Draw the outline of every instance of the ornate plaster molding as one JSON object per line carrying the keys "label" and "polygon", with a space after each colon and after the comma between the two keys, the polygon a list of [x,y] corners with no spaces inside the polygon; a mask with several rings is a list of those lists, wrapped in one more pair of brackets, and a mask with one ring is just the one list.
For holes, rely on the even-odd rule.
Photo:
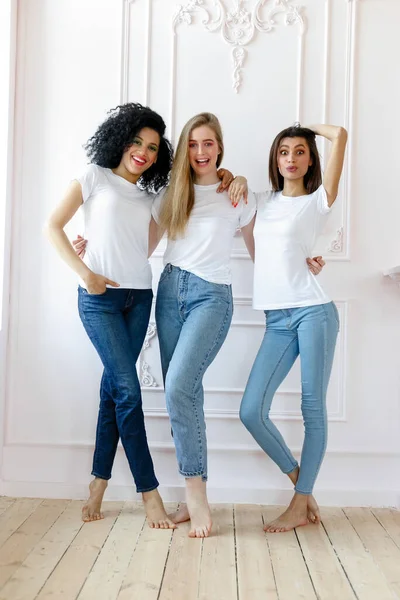
{"label": "ornate plaster molding", "polygon": [[263,33],[270,33],[278,26],[274,18],[282,13],[285,25],[300,25],[300,35],[304,35],[305,23],[301,13],[302,7],[292,4],[292,0],[273,0],[273,4],[269,9],[264,17],[261,14],[262,8],[268,0],[257,0],[252,10],[247,8],[248,0],[233,0],[233,8],[227,9],[223,0],[188,0],[185,5],[178,5],[173,21],[174,32],[179,24],[184,23],[188,25],[192,25],[192,18],[195,13],[200,13],[204,16],[202,24],[210,33],[220,30],[224,41],[232,47],[232,55],[233,69],[232,73],[233,87],[236,94],[242,83],[242,73],[247,53],[246,47],[253,39],[257,30]]}

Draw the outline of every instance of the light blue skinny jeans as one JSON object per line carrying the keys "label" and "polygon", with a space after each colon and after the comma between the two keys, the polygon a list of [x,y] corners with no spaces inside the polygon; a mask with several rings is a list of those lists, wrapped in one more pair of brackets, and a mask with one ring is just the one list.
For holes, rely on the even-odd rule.
{"label": "light blue skinny jeans", "polygon": [[300,355],[301,365],[302,394],[301,407],[305,429],[305,435],[301,458],[300,474],[294,490],[300,494],[311,494],[326,450],[327,433],[326,394],[331,371],[339,325],[338,311],[334,303],[330,303],[305,307],[266,311],[266,331],[247,383],[240,410],[240,419],[260,446],[286,475],[299,467],[279,431],[269,418],[270,409],[275,392],[288,374],[298,355]]}
{"label": "light blue skinny jeans", "polygon": [[207,369],[217,355],[227,335],[231,323],[233,308],[231,285],[212,283],[198,277],[192,273],[168,264],[161,275],[157,294],[156,309],[156,319],[165,389],[166,403],[170,419],[180,473],[187,478],[201,476],[203,481],[207,481],[207,452],[206,429],[203,406],[204,402],[203,377]]}

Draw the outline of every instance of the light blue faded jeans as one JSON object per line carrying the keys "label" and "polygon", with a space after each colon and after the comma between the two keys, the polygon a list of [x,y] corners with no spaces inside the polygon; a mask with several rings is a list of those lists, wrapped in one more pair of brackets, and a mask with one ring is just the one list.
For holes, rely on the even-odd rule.
{"label": "light blue faded jeans", "polygon": [[203,377],[207,369],[217,355],[227,335],[231,322],[233,310],[232,294],[230,285],[212,283],[198,277],[192,273],[168,264],[161,275],[157,294],[156,309],[156,318],[167,405],[180,473],[187,478],[201,476],[203,481],[207,481],[207,451],[206,430],[203,406],[204,402]]}
{"label": "light blue faded jeans", "polygon": [[334,302],[306,307],[266,311],[266,332],[252,369],[240,408],[240,418],[245,426],[260,446],[286,475],[299,467],[279,431],[269,418],[270,409],[275,392],[288,374],[298,355],[300,355],[301,367],[302,393],[301,407],[305,429],[305,437],[302,451],[299,477],[294,490],[300,494],[311,494],[326,450],[327,436],[326,393],[331,372],[339,324],[338,312]]}

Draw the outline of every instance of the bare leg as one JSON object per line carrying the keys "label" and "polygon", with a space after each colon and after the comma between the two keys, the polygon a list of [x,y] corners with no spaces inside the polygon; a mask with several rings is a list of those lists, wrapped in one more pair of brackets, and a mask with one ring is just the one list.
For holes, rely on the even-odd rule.
{"label": "bare leg", "polygon": [[[319,507],[315,499],[312,495],[308,495],[308,513],[307,515],[308,519],[311,523],[318,524],[321,522],[320,512]],[[299,476],[300,470],[298,466],[295,470],[288,474],[289,479],[290,478],[294,485],[296,485]]]}
{"label": "bare leg", "polygon": [[90,493],[89,498],[86,503],[82,509],[82,520],[85,522],[96,521],[104,518],[104,516],[101,512],[101,506],[104,494],[108,484],[107,480],[101,479],[96,477],[89,485],[89,489]]}
{"label": "bare leg", "polygon": [[186,487],[187,507],[191,522],[191,528],[189,533],[189,537],[195,537],[199,538],[208,537],[211,530],[212,525],[210,509],[207,498],[206,489],[206,482],[200,477],[186,478]]}
{"label": "bare leg", "polygon": [[145,509],[148,524],[151,528],[172,529],[176,527],[175,523],[168,516],[166,512],[160,495],[157,489],[151,491],[142,493],[142,497]]}
{"label": "bare leg", "polygon": [[264,530],[270,532],[283,532],[288,531],[300,526],[307,525],[308,523],[307,515],[308,507],[308,496],[295,493],[295,494],[289,506],[283,514],[273,521],[264,527]]}

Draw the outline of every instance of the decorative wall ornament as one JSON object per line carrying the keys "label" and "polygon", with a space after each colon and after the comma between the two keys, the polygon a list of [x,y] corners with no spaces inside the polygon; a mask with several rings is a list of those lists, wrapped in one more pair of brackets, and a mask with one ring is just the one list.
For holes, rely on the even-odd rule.
{"label": "decorative wall ornament", "polygon": [[178,24],[183,23],[187,25],[192,25],[192,16],[196,13],[201,13],[204,17],[202,24],[210,32],[221,31],[224,41],[232,47],[233,70],[232,74],[234,91],[237,93],[242,83],[242,75],[243,67],[247,54],[246,46],[252,41],[257,30],[264,33],[272,32],[277,25],[274,18],[278,15],[283,14],[285,25],[299,25],[301,37],[306,27],[301,13],[302,7],[292,4],[292,0],[274,0],[265,17],[260,16],[264,4],[269,0],[257,0],[252,10],[247,8],[248,0],[231,0],[232,8],[227,9],[223,0],[188,0],[185,5],[178,5],[173,21],[174,32]]}
{"label": "decorative wall ornament", "polygon": [[330,244],[328,248],[328,251],[334,253],[340,253],[344,250],[343,249],[344,229],[342,225],[337,231],[337,233],[336,237]]}
{"label": "decorative wall ornament", "polygon": [[151,339],[155,337],[157,332],[155,324],[149,324],[146,334],[143,346],[141,355],[140,370],[141,370],[140,381],[142,387],[149,387],[158,388],[159,385],[149,370],[149,365],[144,359],[144,354],[145,350],[149,348]]}

